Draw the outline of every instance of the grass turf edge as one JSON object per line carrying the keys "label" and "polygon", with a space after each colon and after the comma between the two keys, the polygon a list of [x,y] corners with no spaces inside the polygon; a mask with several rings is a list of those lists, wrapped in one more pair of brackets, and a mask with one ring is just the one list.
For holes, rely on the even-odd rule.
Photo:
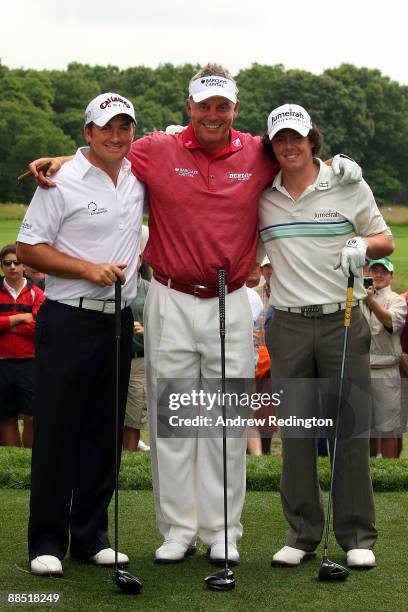
{"label": "grass turf edge", "polygon": [[[30,469],[31,451],[27,449],[21,449],[13,447],[0,447],[0,489],[30,489]],[[378,492],[401,491],[408,491],[408,459],[387,459],[371,458],[371,473],[374,490]],[[282,460],[280,456],[247,456],[247,490],[254,491],[278,491],[279,489]],[[121,490],[150,490],[152,486],[149,453],[139,452],[135,453],[123,451],[119,485]],[[330,466],[328,458],[319,458],[318,464],[320,484],[323,490],[328,490],[330,475]]]}

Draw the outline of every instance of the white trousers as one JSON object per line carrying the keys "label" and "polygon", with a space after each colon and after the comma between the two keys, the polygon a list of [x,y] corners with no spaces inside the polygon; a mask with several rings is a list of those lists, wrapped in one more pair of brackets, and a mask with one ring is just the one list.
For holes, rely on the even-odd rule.
{"label": "white trousers", "polygon": [[[148,293],[144,311],[146,388],[150,427],[153,485],[158,526],[164,538],[188,544],[193,543],[198,535],[207,546],[223,539],[224,526],[223,499],[222,438],[157,438],[157,379],[182,379],[221,378],[218,298],[202,299],[173,290],[153,279]],[[252,330],[252,316],[245,287],[226,295],[226,378],[252,378],[254,374]],[[228,502],[228,539],[234,543],[242,534],[241,515],[245,493],[245,468],[246,436],[227,439]]]}

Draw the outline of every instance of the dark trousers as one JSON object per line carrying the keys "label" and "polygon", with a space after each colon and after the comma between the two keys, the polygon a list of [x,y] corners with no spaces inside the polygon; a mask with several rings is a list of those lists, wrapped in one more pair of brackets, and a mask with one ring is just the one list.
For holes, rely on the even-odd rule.
{"label": "dark trousers", "polygon": [[[114,490],[115,420],[115,335],[113,315],[73,307],[47,300],[38,313],[36,332],[36,388],[34,408],[34,444],[32,454],[30,514],[28,533],[29,556],[30,560],[39,555],[49,554],[62,559],[67,552],[70,532],[71,536],[70,555],[79,558],[86,558],[109,546],[108,529],[108,507]],[[130,368],[133,316],[128,307],[122,311],[120,389],[119,450],[122,445],[122,433]]]}
{"label": "dark trousers", "polygon": [[[337,541],[345,551],[356,548],[373,548],[376,538],[374,501],[369,469],[369,457],[370,389],[369,352],[371,335],[366,320],[357,306],[352,311],[345,374],[349,390],[348,403],[341,417],[340,426],[341,435],[337,447],[333,487],[333,528]],[[338,380],[340,376],[344,331],[343,323],[344,311],[313,319],[275,309],[273,316],[266,333],[266,340],[271,359],[271,372],[272,380],[279,378],[306,379],[324,378],[330,381],[329,387],[333,392],[325,398],[319,398],[314,381],[305,380],[303,393],[293,382],[296,396],[292,405],[296,405],[300,413],[309,416],[318,413],[318,406],[323,400],[327,405],[326,416],[335,416],[338,397]],[[282,438],[283,463],[281,481],[281,495],[283,510],[290,526],[286,540],[286,545],[306,551],[313,551],[321,540],[324,524],[324,512],[317,471],[317,439],[298,436]],[[332,440],[329,440],[330,452],[333,448]]]}

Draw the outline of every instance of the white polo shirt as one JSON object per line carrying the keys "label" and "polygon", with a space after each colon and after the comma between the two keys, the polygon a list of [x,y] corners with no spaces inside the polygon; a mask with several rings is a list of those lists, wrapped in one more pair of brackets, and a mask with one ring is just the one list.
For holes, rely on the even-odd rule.
{"label": "white polo shirt", "polygon": [[[344,302],[347,282],[341,270],[333,270],[347,238],[382,233],[391,234],[378,209],[371,190],[365,181],[342,186],[329,167],[320,160],[315,160],[321,166],[315,182],[306,189],[297,201],[293,199],[282,184],[282,172],[278,173],[271,187],[265,190],[261,196],[259,210],[259,226],[260,236],[274,271],[271,280],[271,303],[277,307],[298,307],[308,305],[339,303]],[[354,295],[356,299],[362,299],[366,296],[361,279],[356,277]]]}
{"label": "white polo shirt", "polygon": [[[140,250],[140,238],[145,187],[131,172],[131,164],[127,159],[123,160],[116,187],[108,174],[91,164],[82,153],[87,149],[78,149],[73,159],[65,164],[53,179],[57,186],[48,190],[37,188],[21,226],[17,241],[33,245],[41,243],[46,243],[64,254],[95,263],[126,263],[126,282],[122,289],[122,300],[132,300],[137,295],[137,263]],[[66,279],[46,274],[46,294],[49,299],[54,300],[84,297],[98,299],[114,299],[114,287],[100,287],[82,279]]]}

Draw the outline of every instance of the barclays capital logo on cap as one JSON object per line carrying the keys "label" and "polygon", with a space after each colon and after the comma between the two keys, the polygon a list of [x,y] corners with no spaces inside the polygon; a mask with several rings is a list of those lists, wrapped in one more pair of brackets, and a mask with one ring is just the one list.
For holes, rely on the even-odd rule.
{"label": "barclays capital logo on cap", "polygon": [[201,83],[207,87],[223,87],[227,86],[228,82],[226,78],[220,77],[206,77],[202,79],[201,78]]}

